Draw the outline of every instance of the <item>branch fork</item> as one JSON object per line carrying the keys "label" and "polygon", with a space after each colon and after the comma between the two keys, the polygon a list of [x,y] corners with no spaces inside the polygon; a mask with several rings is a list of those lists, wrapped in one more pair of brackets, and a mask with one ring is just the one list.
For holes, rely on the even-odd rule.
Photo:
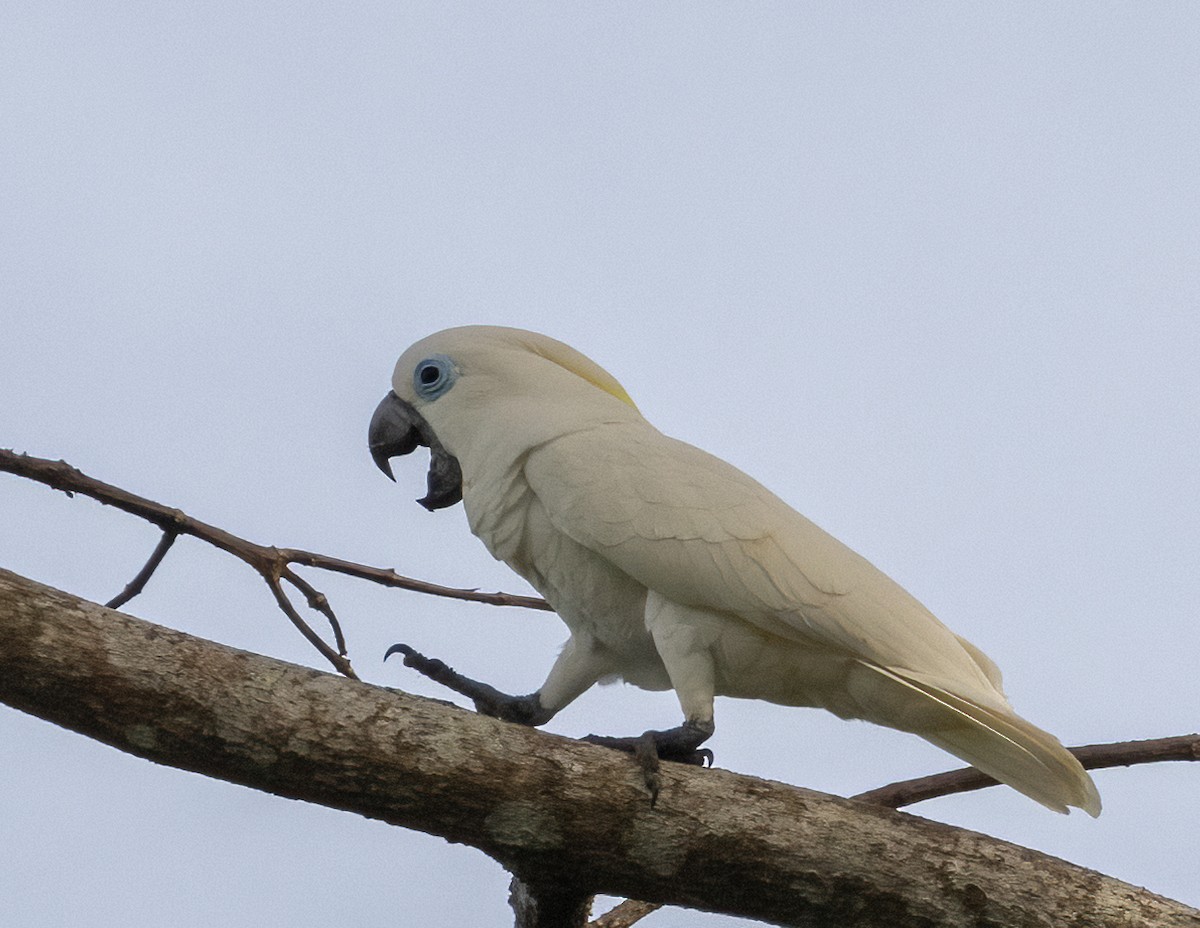
{"label": "branch fork", "polygon": [[[116,597],[105,604],[110,608],[119,608],[141,593],[179,536],[188,535],[210,544],[242,560],[263,578],[278,606],[297,629],[338,672],[352,679],[359,679],[351,666],[342,627],[326,595],[292,570],[294,565],[311,567],[364,579],[387,586],[458,599],[497,605],[549,610],[548,604],[537,598],[505,593],[489,593],[446,587],[402,576],[392,569],[374,568],[304,550],[261,545],[204,522],[175,507],[169,507],[89,476],[66,462],[49,460],[0,448],[0,469],[64,492],[70,497],[79,494],[147,520],[161,529],[164,534],[143,567]],[[301,594],[309,608],[323,616],[329,625],[335,642],[331,647],[302,617],[285,593],[285,582]]]}

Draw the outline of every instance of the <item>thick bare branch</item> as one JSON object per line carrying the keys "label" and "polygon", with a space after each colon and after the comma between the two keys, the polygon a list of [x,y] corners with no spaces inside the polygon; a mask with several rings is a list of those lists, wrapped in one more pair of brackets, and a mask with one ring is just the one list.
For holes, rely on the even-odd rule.
{"label": "thick bare branch", "polygon": [[[1127,742],[1088,745],[1068,748],[1087,770],[1172,761],[1200,761],[1200,733],[1182,736]],[[897,782],[853,796],[856,800],[869,802],[895,809],[943,796],[986,788],[999,785],[997,781],[973,768],[962,768],[943,773]],[[591,923],[592,928],[627,928],[660,907],[655,903],[627,900]]]}
{"label": "thick bare branch", "polygon": [[623,755],[414,697],[221,646],[145,622],[0,571],[0,700],[137,755],[297,799],[303,799],[438,835],[481,849],[525,881],[585,893],[598,892],[736,914],[784,925],[897,928],[1000,924],[1017,927],[1063,924],[1157,928],[1197,927],[1200,911],[1033,851],[887,809],[721,771],[665,764],[660,801],[651,809],[639,769]]}

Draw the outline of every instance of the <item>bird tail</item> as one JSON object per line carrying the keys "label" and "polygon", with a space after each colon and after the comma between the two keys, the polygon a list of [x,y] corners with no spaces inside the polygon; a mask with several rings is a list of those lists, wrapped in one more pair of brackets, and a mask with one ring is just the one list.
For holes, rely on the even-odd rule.
{"label": "bird tail", "polygon": [[926,712],[920,726],[902,726],[1054,811],[1067,813],[1069,806],[1078,807],[1095,818],[1101,812],[1101,800],[1093,781],[1075,757],[1069,753],[1055,737],[1019,717],[1004,703],[997,706],[986,706],[952,692],[911,672],[865,664],[871,669],[925,698],[927,709],[931,704],[937,707],[931,717]]}

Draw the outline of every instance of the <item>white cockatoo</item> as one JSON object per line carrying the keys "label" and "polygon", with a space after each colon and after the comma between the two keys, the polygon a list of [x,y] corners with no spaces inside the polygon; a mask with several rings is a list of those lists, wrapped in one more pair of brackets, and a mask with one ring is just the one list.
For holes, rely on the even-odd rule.
{"label": "white cockatoo", "polygon": [[[648,733],[662,757],[695,758],[698,746],[713,733],[715,694],[811,707],[917,734],[1053,810],[1075,806],[1097,816],[1101,801],[1092,779],[1057,739],[1016,715],[1002,690],[1000,671],[982,651],[947,628],[901,586],[738,469],[702,450],[664,435],[647,421],[615,378],[576,350],[547,336],[512,328],[467,325],[438,332],[414,344],[398,359],[391,391],[377,408],[368,436],[374,461],[391,477],[389,459],[425,444],[432,452],[427,509],[463,502],[471,529],[489,550],[541,593],[570,629],[570,637],[539,691],[526,697],[507,697],[480,683],[461,688],[485,712],[528,724],[542,724],[599,680],[614,677],[650,690],[675,689],[685,718],[678,728]],[[396,649],[456,677],[447,667],[398,645]],[[598,739],[626,747],[636,739]]]}

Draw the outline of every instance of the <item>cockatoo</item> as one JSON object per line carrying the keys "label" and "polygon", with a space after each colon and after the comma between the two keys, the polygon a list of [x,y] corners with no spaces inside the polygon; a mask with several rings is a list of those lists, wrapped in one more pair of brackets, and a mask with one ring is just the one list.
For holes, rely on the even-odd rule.
{"label": "cockatoo", "polygon": [[[463,501],[471,532],[546,599],[571,631],[569,639],[537,692],[510,698],[481,683],[464,690],[484,712],[526,724],[541,725],[597,682],[615,677],[649,690],[675,689],[685,720],[677,728],[647,733],[662,757],[694,759],[698,748],[714,731],[714,695],[810,707],[916,734],[1057,812],[1076,806],[1096,816],[1102,804],[1092,779],[1057,739],[1018,716],[1003,693],[998,667],[977,647],[951,631],[901,586],[733,465],[656,430],[613,376],[573,348],[541,334],[506,327],[464,326],[438,332],[415,343],[398,359],[390,391],[375,412],[369,431],[371,456],[390,478],[389,459],[427,445],[432,453],[428,495],[420,502],[431,510]],[[627,749],[637,739],[606,739]]]}

